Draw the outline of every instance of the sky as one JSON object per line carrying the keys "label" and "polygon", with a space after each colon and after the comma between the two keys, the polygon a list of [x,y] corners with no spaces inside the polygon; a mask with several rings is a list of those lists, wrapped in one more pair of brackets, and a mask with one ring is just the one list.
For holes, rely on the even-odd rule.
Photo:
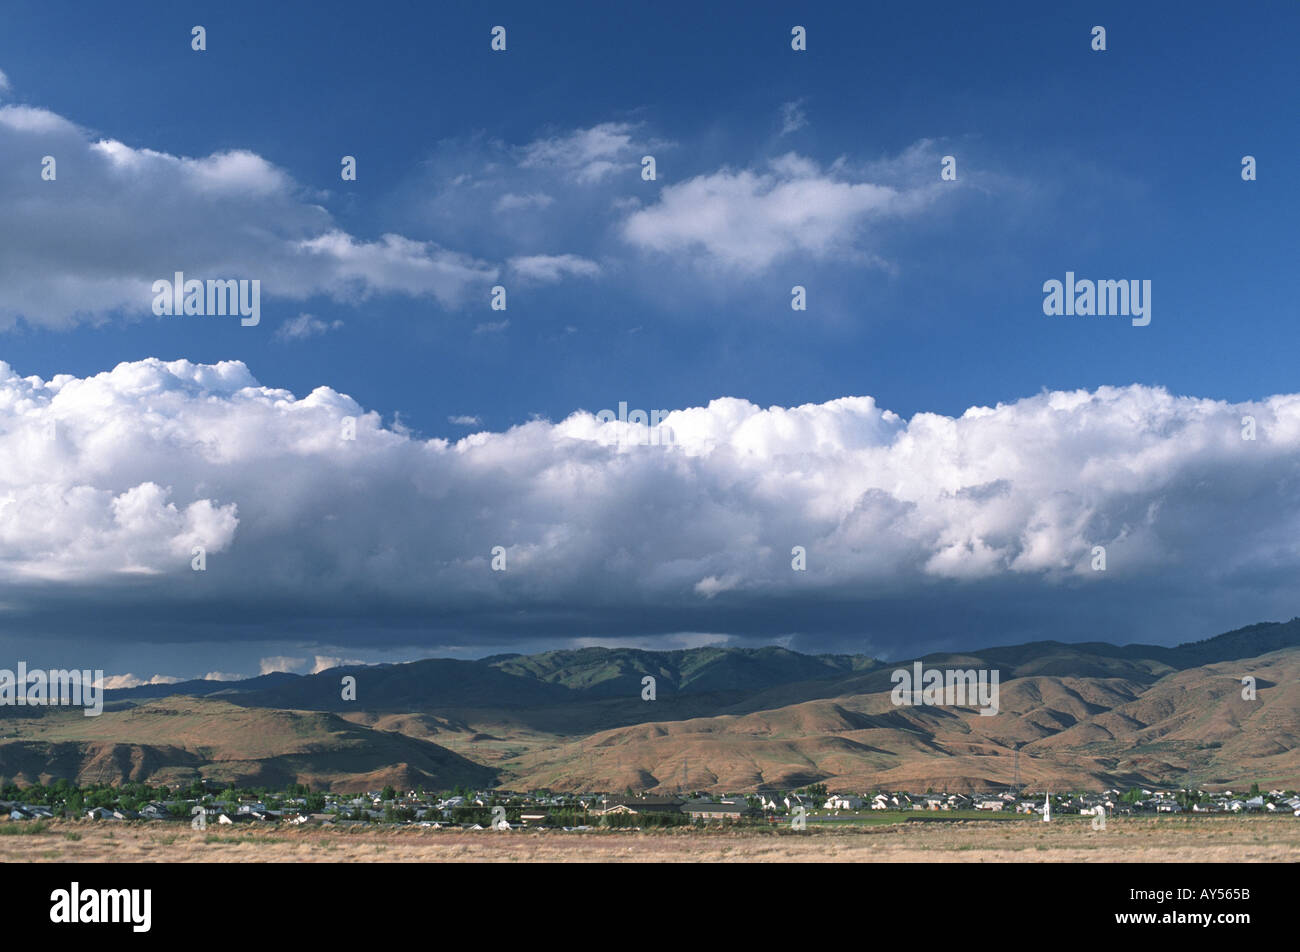
{"label": "sky", "polygon": [[[0,649],[30,661],[95,666],[138,679],[306,670],[332,663],[625,643],[648,647],[767,643],[883,656],[1048,638],[1173,643],[1294,614],[1300,413],[1291,344],[1297,317],[1296,6],[1072,4],[936,4],[885,11],[849,4],[585,5],[140,3],[123,10],[17,0],[0,13],[0,446]],[[174,276],[260,281],[259,318],[155,314],[153,283]],[[1149,325],[1121,316],[1048,316],[1043,283],[1076,279],[1149,282]],[[666,413],[660,440],[596,415],[621,407]]]}

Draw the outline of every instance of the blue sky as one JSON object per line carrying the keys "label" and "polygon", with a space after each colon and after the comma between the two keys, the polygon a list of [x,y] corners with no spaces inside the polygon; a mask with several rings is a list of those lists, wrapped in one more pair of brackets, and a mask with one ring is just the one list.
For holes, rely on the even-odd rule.
{"label": "blue sky", "polygon": [[[688,406],[725,394],[783,406],[866,392],[898,412],[950,412],[1049,389],[1146,382],[1186,393],[1241,399],[1290,388],[1292,359],[1284,346],[1296,319],[1296,203],[1293,42],[1300,12],[1282,4],[1247,6],[1231,18],[1091,3],[1045,12],[1039,4],[1008,4],[995,14],[957,3],[907,13],[829,4],[543,11],[525,4],[431,10],[419,4],[382,4],[358,16],[348,4],[267,10],[263,4],[138,5],[135,17],[62,5],[15,3],[0,41],[0,61],[19,98],[129,144],[192,156],[247,148],[286,170],[304,187],[330,192],[326,206],[350,232],[369,238],[393,229],[493,259],[495,234],[448,242],[446,223],[395,209],[393,195],[421,191],[423,164],[448,144],[480,137],[520,147],[544,135],[611,122],[642,122],[645,136],[669,140],[654,184],[632,173],[609,192],[649,200],[661,187],[725,166],[746,167],[791,150],[820,162],[884,160],[927,138],[959,160],[959,176],[996,175],[996,192],[963,196],[933,217],[900,230],[882,251],[896,272],[841,262],[784,261],[751,279],[716,274],[665,302],[659,284],[686,277],[605,237],[543,251],[623,258],[628,271],[598,281],[513,295],[506,334],[474,335],[474,326],[497,319],[483,299],[451,312],[398,295],[377,295],[360,307],[321,299],[269,302],[261,333],[159,322],[145,314],[89,332],[11,332],[5,359],[26,373],[86,373],[142,356],[245,360],[260,378],[300,392],[325,382],[430,434],[452,434],[447,415],[478,415],[492,428],[614,404]],[[1064,273],[1153,279],[1155,318],[1148,329],[1043,319],[1041,282]],[[275,323],[305,311],[345,327],[294,347],[273,341]],[[780,136],[782,104],[799,100],[808,124]],[[808,26],[810,50],[793,54],[787,36],[794,21]],[[207,53],[189,50],[188,26],[202,21],[210,33]],[[789,286],[810,286],[810,311],[791,315]],[[499,21],[509,28],[506,54],[488,50],[488,29]],[[358,182],[338,181],[341,154],[359,157]],[[1089,50],[1093,21],[1108,25],[1108,51]],[[1240,181],[1241,155],[1259,158],[1259,181]],[[552,205],[555,221],[580,233],[587,223]]]}
{"label": "blue sky", "polygon": [[[266,4],[134,4],[130,11],[22,1],[7,4],[0,30],[1,105],[45,110],[73,125],[33,132],[30,121],[0,143],[18,219],[7,281],[23,284],[0,303],[0,357],[20,376],[88,378],[132,361],[242,362],[259,385],[305,397],[319,386],[349,397],[403,436],[450,439],[619,405],[685,410],[725,397],[788,408],[862,395],[906,420],[1068,391],[1140,385],[1233,405],[1293,392],[1297,273],[1296,7],[1286,4],[1150,6],[1123,4],[935,4],[884,11],[852,4],[663,4],[590,10],[578,5]],[[134,285],[184,269],[193,277],[262,277],[262,323],[154,317]],[[861,604],[813,637],[800,634],[797,607],[774,632],[756,623],[758,603],[715,604],[747,586],[733,579],[700,617],[672,617],[642,636],[794,637],[796,645],[867,649],[848,621],[873,612]],[[1042,283],[1070,271],[1081,277],[1152,281],[1152,322],[1044,316]],[[152,153],[197,160],[230,153],[257,157],[196,187],[78,176],[103,157],[89,143],[119,141],[142,169]],[[266,593],[270,608],[251,628],[298,616],[311,587]],[[118,494],[147,477],[183,496],[218,499],[162,470],[95,484]],[[1212,623],[1251,623],[1286,604],[1272,594],[1219,611]],[[284,250],[325,231],[349,236],[337,260]],[[437,639],[407,632],[403,645],[459,646],[482,604]],[[993,618],[972,639],[1013,641],[1038,629]],[[1151,641],[1204,636],[1169,623],[1124,631]],[[57,184],[35,178],[41,153],[66,146]],[[340,650],[381,650],[357,634],[338,634]],[[577,626],[600,638],[615,624],[604,614]],[[507,286],[508,310],[490,310],[487,288]],[[340,181],[340,156],[357,157],[358,181]],[[943,155],[957,157],[958,181],[939,182]],[[1062,590],[1048,586],[1023,597],[1057,606]],[[507,52],[488,49],[493,25],[507,26]],[[461,276],[425,280],[426,257]],[[790,310],[791,286],[807,287],[808,311]],[[792,25],[807,27],[808,51],[790,50]],[[492,622],[494,646],[513,643],[511,625]],[[656,156],[658,179],[642,181],[640,155]],[[206,26],[207,51],[190,50],[192,25]],[[1241,157],[1257,157],[1258,181],[1241,180]],[[1089,48],[1093,25],[1106,26],[1107,51]],[[1165,532],[1163,561],[1189,556]],[[876,642],[885,651],[906,624],[898,620]],[[557,643],[560,626],[526,636]],[[748,577],[715,565],[709,578]],[[1171,505],[1165,485],[1146,502]],[[74,230],[89,250],[71,254]]]}

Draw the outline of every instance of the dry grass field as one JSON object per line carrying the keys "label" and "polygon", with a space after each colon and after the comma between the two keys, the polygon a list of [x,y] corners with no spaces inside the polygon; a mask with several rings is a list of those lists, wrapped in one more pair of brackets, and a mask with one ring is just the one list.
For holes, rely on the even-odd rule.
{"label": "dry grass field", "polygon": [[0,861],[5,862],[532,862],[1161,862],[1300,862],[1300,818],[1258,816],[1254,817],[1108,818],[1105,831],[1093,831],[1087,818],[1067,818],[1052,823],[991,821],[924,822],[806,831],[730,830],[642,832],[628,831],[476,831],[384,828],[362,829],[233,829],[197,831],[181,825],[56,821],[35,832],[0,836]]}

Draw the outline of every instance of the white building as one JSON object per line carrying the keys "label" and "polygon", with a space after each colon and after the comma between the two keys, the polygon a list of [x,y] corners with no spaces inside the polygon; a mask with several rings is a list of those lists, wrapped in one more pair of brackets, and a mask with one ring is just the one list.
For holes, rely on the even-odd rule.
{"label": "white building", "polygon": [[845,810],[856,810],[860,809],[864,806],[865,801],[858,797],[850,795],[831,795],[823,806],[824,809]]}

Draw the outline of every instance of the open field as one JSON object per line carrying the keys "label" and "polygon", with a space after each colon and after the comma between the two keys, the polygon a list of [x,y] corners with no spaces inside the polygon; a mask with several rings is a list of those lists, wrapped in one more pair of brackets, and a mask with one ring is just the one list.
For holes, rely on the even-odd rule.
{"label": "open field", "polygon": [[1232,817],[1108,818],[1105,831],[1092,831],[1088,818],[1069,817],[1046,824],[1032,820],[967,820],[895,823],[830,829],[811,826],[807,832],[717,829],[652,832],[475,831],[383,828],[359,829],[232,829],[197,831],[183,825],[57,821],[40,826],[0,823],[0,855],[2,862],[741,862],[1291,862],[1300,861],[1300,819],[1285,817]]}

